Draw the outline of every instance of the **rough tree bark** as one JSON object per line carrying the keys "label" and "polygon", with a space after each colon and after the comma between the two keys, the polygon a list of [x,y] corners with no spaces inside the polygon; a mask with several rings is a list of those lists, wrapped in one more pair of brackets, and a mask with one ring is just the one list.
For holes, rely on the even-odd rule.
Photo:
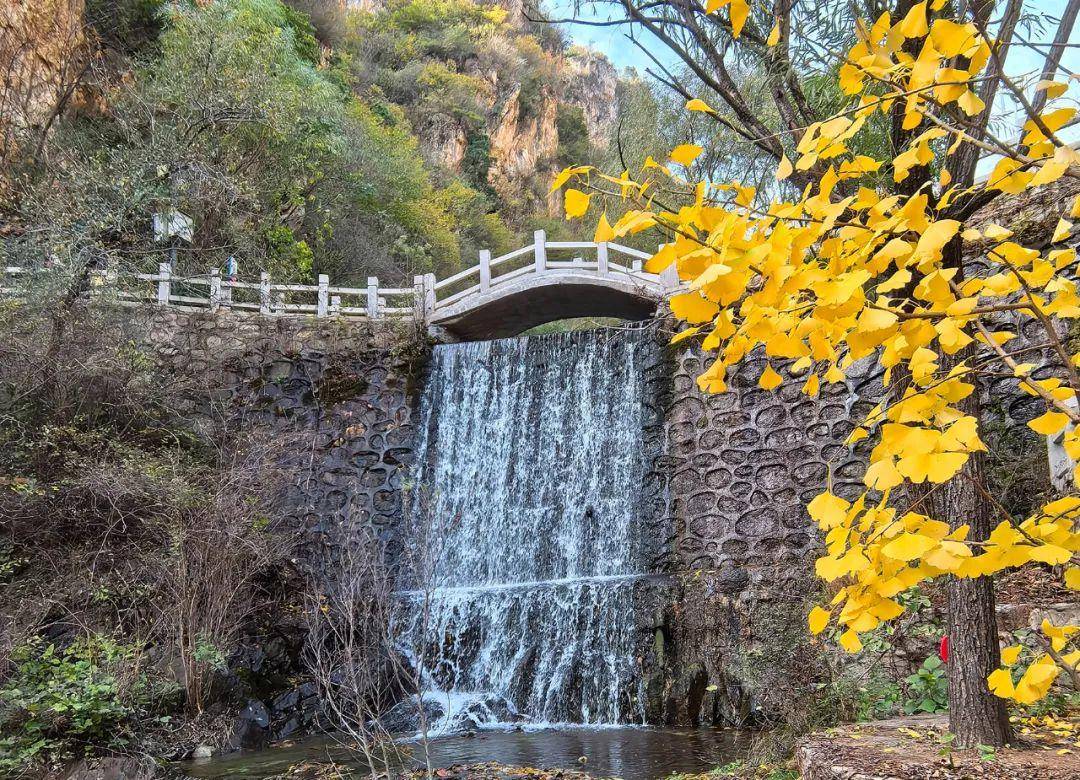
{"label": "rough tree bark", "polygon": [[[955,735],[954,746],[964,748],[980,745],[1001,746],[1013,740],[1004,700],[991,694],[986,681],[989,674],[1000,665],[994,584],[992,577],[964,579],[949,577],[947,583],[948,690],[950,731]],[[994,524],[989,498],[984,494],[984,456],[977,452],[954,479],[926,492],[920,509],[931,517],[948,522],[953,529],[966,524],[970,526],[969,540],[980,541],[987,538]],[[977,390],[962,407],[964,412],[978,416]]]}
{"label": "rough tree bark", "polygon": [[[947,598],[946,634],[949,648],[947,666],[950,731],[955,735],[955,747],[969,748],[980,744],[996,747],[1009,743],[1013,737],[1004,700],[993,695],[986,681],[990,673],[1001,665],[993,578],[961,579],[950,577],[946,580]],[[985,456],[981,453],[972,453],[966,464],[954,478],[944,484],[912,486],[914,510],[947,523],[954,529],[969,525],[968,541],[984,541],[995,525],[995,509],[985,481]],[[945,374],[956,365],[976,358],[979,342],[973,342],[953,356],[941,355],[940,371]],[[961,411],[981,421],[981,394],[976,379],[967,378],[976,383],[976,390],[957,405]],[[958,235],[945,249],[945,265],[960,269],[957,280],[962,280],[962,244]]]}

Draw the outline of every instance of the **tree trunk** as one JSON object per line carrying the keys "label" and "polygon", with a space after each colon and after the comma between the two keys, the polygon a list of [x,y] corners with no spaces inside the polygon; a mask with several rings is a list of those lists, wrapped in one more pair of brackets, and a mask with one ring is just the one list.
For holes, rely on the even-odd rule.
{"label": "tree trunk", "polygon": [[[991,693],[986,682],[988,675],[1000,665],[994,586],[993,578],[961,579],[949,577],[947,583],[948,690],[950,731],[955,735],[954,747],[968,748],[980,744],[997,747],[1007,743],[1013,739],[1004,701]],[[984,484],[984,458],[981,453],[975,453],[960,473],[949,482],[925,491],[919,510],[936,519],[948,522],[953,529],[965,524],[970,526],[969,540],[978,541],[986,539],[995,522],[989,500],[980,489]],[[977,391],[959,405],[966,413],[977,415],[979,404]],[[969,354],[965,349],[957,357]]]}
{"label": "tree trunk", "polygon": [[[948,693],[950,730],[955,736],[955,747],[968,748],[979,744],[996,747],[1011,742],[1012,734],[1004,701],[991,693],[986,680],[990,673],[1001,665],[993,578],[961,579],[949,576],[947,580]],[[945,484],[910,485],[915,511],[948,523],[954,529],[966,524],[970,529],[967,540],[984,541],[996,523],[996,513],[985,483],[985,458],[983,453],[972,453],[962,470]],[[954,355],[939,354],[939,374],[945,374],[962,362],[972,363],[978,352],[978,342],[974,341]],[[961,236],[957,236],[945,247],[942,266],[958,268],[957,284],[964,278]],[[981,394],[977,379],[969,376],[964,380],[976,383],[976,390],[956,405],[960,411],[977,419],[982,429]]]}
{"label": "tree trunk", "polygon": [[[1013,737],[1004,700],[991,694],[986,679],[1000,664],[994,585],[993,578],[959,579],[949,576],[946,581],[947,599],[946,634],[949,648],[947,666],[950,731],[955,734],[955,747],[969,748],[980,744],[995,747],[1007,744]],[[984,541],[995,525],[995,508],[987,491],[985,479],[985,458],[983,453],[972,453],[961,471],[945,484],[907,484],[906,489],[911,510],[948,523],[953,530],[967,524],[969,528],[968,541]],[[943,375],[965,361],[970,364],[978,354],[978,342],[974,341],[954,355],[939,354],[939,374]],[[964,276],[962,240],[958,234],[944,249],[942,266],[959,270],[955,282],[961,283]],[[982,428],[981,395],[978,380],[969,376],[964,380],[976,383],[976,390],[956,405],[960,411],[977,419]],[[897,374],[893,392],[898,399],[912,380],[904,368],[904,375]],[[905,293],[909,296],[917,280],[913,279]]]}

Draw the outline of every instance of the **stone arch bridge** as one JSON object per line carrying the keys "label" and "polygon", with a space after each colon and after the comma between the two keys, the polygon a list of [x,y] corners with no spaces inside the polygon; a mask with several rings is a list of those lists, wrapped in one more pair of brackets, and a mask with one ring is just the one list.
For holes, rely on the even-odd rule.
{"label": "stone arch bridge", "polygon": [[[512,336],[547,322],[574,317],[612,317],[642,321],[653,315],[661,302],[679,286],[673,268],[659,276],[642,270],[649,253],[615,243],[549,241],[540,229],[531,244],[497,257],[482,249],[477,265],[440,280],[432,274],[415,276],[412,287],[383,287],[376,277],[369,277],[366,287],[331,286],[327,275],[320,275],[316,285],[274,283],[266,272],[255,282],[222,275],[218,269],[192,276],[177,275],[166,262],[160,264],[157,273],[123,273],[107,268],[92,272],[90,295],[110,296],[126,304],[150,303],[196,310],[237,309],[279,315],[380,319],[410,319],[423,322],[440,340],[475,340]],[[36,272],[26,268],[6,267],[0,281],[0,296],[17,294],[19,277]]]}

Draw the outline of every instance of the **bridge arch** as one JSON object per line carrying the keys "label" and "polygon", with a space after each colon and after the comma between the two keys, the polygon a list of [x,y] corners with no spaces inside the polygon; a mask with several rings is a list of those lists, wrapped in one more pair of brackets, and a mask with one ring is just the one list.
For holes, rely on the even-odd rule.
{"label": "bridge arch", "polygon": [[435,333],[443,332],[456,339],[470,341],[514,336],[534,327],[557,320],[580,317],[611,317],[630,320],[644,320],[654,315],[661,300],[660,292],[631,279],[604,278],[593,274],[562,271],[525,276],[511,284],[498,285],[483,293],[477,293],[452,305],[438,309],[428,323]]}
{"label": "bridge arch", "polygon": [[481,252],[479,265],[438,282],[429,277],[426,282],[425,320],[436,336],[467,341],[513,336],[539,325],[562,319],[591,316],[641,320],[652,317],[665,295],[678,284],[677,278],[646,273],[641,267],[648,254],[622,245],[587,242],[548,242],[543,231],[536,231],[533,244],[493,259],[487,251]]}

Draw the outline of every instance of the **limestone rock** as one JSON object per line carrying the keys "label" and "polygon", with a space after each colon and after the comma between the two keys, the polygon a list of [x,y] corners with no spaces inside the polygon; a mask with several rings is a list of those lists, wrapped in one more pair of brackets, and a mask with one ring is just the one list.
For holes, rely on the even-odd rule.
{"label": "limestone rock", "polygon": [[575,45],[570,51],[565,61],[564,72],[565,83],[563,100],[582,109],[588,130],[590,142],[595,146],[604,147],[610,142],[618,120],[619,103],[617,97],[619,79],[617,69],[601,52]]}

